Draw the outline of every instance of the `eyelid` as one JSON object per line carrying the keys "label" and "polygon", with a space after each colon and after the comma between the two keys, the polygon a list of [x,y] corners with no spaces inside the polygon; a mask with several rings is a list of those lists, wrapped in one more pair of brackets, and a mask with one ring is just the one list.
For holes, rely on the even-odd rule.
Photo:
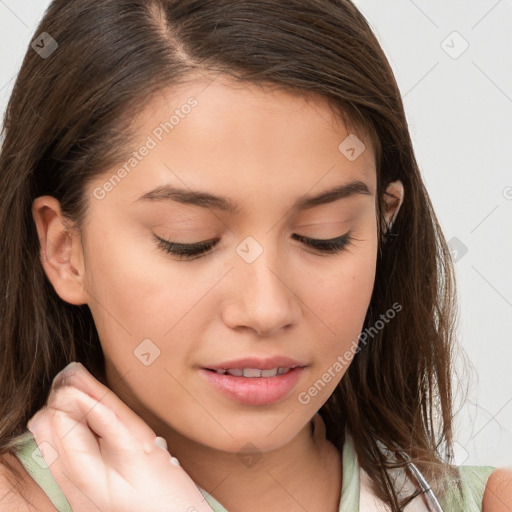
{"label": "eyelid", "polygon": [[314,249],[323,255],[337,254],[343,252],[355,239],[352,235],[352,231],[350,230],[344,234],[334,238],[326,239],[316,239],[294,234],[295,239],[302,241],[306,245]]}
{"label": "eyelid", "polygon": [[[208,254],[212,248],[216,245],[220,238],[217,238],[190,244],[169,241],[161,238],[154,234],[158,247],[168,253],[182,257],[188,260],[195,259]],[[302,242],[310,248],[314,249],[323,255],[337,254],[341,252],[355,240],[352,236],[352,231],[349,231],[344,234],[330,239],[317,239],[303,236],[293,233],[293,238]]]}
{"label": "eyelid", "polygon": [[221,239],[217,238],[194,243],[185,243],[175,242],[163,239],[155,234],[158,246],[165,251],[169,253],[178,255],[187,258],[187,252],[192,256],[196,256],[204,253],[213,247]]}
{"label": "eyelid", "polygon": [[342,240],[348,236],[350,232],[349,232],[342,235],[332,238],[328,239],[320,239],[308,237],[296,234],[292,234],[292,237],[301,241],[324,243],[335,243]]}

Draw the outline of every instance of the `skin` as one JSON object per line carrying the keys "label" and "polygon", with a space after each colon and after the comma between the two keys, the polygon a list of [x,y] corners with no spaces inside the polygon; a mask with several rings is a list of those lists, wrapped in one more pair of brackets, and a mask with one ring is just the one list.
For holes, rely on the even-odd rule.
{"label": "skin", "polygon": [[[193,95],[199,103],[101,200],[93,194],[119,169],[115,166],[88,186],[89,211],[83,233],[70,230],[56,199],[45,195],[34,200],[33,215],[44,252],[42,260],[46,274],[60,297],[73,305],[87,304],[91,310],[105,355],[107,385],[160,436],[165,438],[170,450],[197,484],[212,493],[229,510],[337,511],[341,488],[341,456],[327,439],[314,439],[309,422],[333,391],[349,365],[345,365],[308,404],[299,403],[298,392],[308,390],[351,344],[361,331],[374,284],[377,254],[376,170],[373,147],[359,134],[367,148],[352,162],[337,147],[351,133],[320,98],[313,102],[284,92],[218,80],[212,84],[198,80],[154,99],[132,125],[137,136],[133,151],[141,147],[155,128]],[[202,380],[199,368],[245,356],[269,357],[275,355],[286,355],[307,364],[295,389],[279,402],[260,406],[242,405],[221,395]],[[240,205],[240,214],[168,201],[137,201],[138,197],[164,183],[224,196]],[[356,178],[367,184],[370,195],[355,195],[297,213],[290,206],[305,194],[316,194]],[[185,261],[158,248],[153,234],[168,240],[190,244],[219,237],[221,242],[208,254]],[[351,230],[355,240],[340,254],[323,254],[292,238],[293,233],[316,239],[331,239]],[[387,222],[397,213],[404,194],[402,183],[395,182],[388,187]],[[235,250],[248,235],[255,239],[264,252],[249,264]],[[146,367],[133,353],[145,338],[160,349],[159,356]],[[249,468],[240,460],[239,451],[250,442],[260,460]]]}
{"label": "skin", "polygon": [[487,482],[483,498],[483,512],[510,512],[512,509],[512,468],[498,468],[492,472]]}

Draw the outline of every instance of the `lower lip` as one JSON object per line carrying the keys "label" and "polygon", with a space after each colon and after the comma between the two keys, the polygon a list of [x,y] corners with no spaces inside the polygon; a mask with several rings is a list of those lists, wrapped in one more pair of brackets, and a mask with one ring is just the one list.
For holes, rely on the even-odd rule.
{"label": "lower lip", "polygon": [[256,377],[254,378],[233,376],[228,374],[218,374],[217,372],[204,369],[201,369],[201,373],[212,386],[227,397],[237,402],[250,405],[266,405],[277,401],[289,394],[296,385],[302,374],[304,367],[297,367],[284,374],[271,377]]}

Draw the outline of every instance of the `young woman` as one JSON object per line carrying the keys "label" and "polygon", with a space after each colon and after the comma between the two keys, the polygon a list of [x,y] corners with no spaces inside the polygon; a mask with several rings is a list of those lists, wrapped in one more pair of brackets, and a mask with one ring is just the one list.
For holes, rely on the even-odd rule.
{"label": "young woman", "polygon": [[26,55],[8,106],[0,164],[1,300],[0,449],[2,456],[0,510],[116,511],[326,511],[425,510],[502,512],[510,509],[510,473],[493,467],[453,466],[451,383],[455,290],[450,255],[417,166],[397,85],[383,52],[361,13],[347,0],[174,0],[56,0],[50,5]]}

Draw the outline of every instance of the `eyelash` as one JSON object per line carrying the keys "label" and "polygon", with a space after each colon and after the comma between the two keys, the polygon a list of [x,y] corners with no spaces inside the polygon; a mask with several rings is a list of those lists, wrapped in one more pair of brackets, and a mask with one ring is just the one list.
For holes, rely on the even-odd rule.
{"label": "eyelash", "polygon": [[[215,246],[219,239],[214,239],[209,241],[192,244],[184,244],[165,240],[155,235],[155,237],[158,247],[168,253],[180,256],[180,258],[191,259],[206,253]],[[351,230],[345,234],[335,238],[326,240],[309,238],[294,234],[293,237],[321,253],[330,255],[334,254],[338,254],[342,252],[351,244],[354,239],[351,235]]]}

